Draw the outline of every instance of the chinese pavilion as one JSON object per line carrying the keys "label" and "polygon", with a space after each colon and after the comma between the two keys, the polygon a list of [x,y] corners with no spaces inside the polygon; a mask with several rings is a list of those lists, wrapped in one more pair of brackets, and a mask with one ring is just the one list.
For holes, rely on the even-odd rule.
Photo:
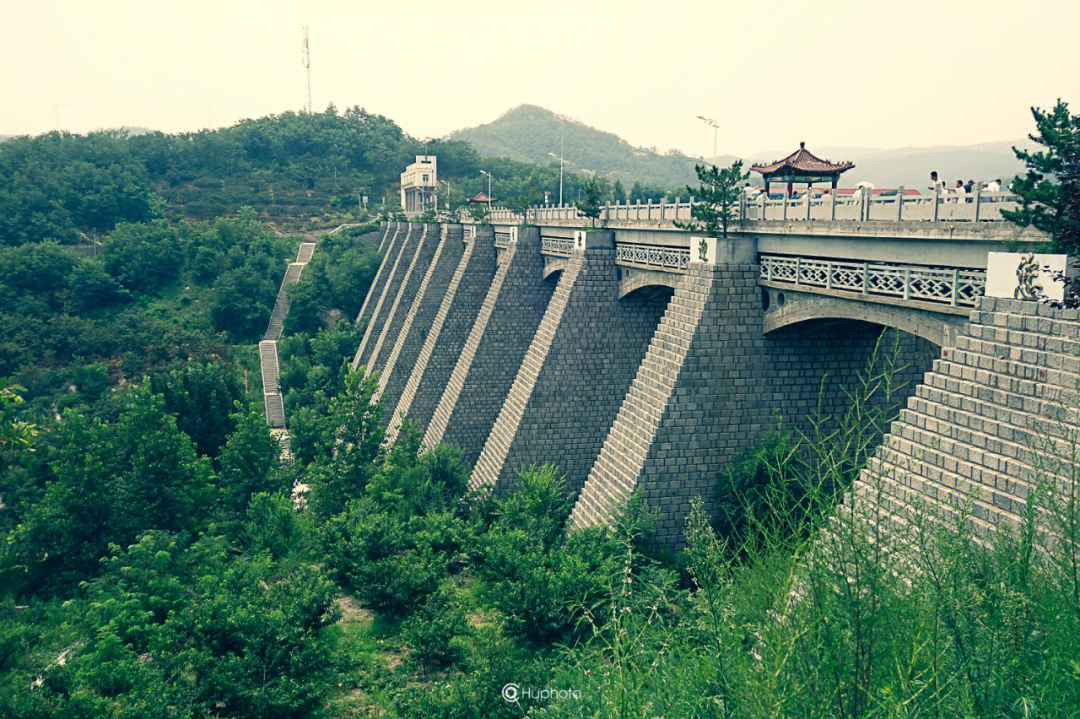
{"label": "chinese pavilion", "polygon": [[855,165],[850,162],[834,163],[818,158],[805,149],[805,142],[801,142],[797,151],[783,159],[767,165],[753,165],[750,169],[763,175],[766,195],[769,191],[770,182],[787,182],[787,195],[791,196],[794,182],[805,183],[809,189],[816,182],[831,182],[831,186],[835,191],[839,175]]}

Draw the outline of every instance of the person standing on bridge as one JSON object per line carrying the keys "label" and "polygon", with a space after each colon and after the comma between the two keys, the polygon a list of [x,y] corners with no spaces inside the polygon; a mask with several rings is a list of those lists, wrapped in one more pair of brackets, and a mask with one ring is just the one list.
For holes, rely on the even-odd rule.
{"label": "person standing on bridge", "polygon": [[956,195],[955,202],[959,203],[966,202],[966,198],[967,192],[963,183],[961,180],[957,180],[956,185],[954,191]]}
{"label": "person standing on bridge", "polygon": [[937,192],[940,196],[948,193],[945,187],[944,183],[939,177],[937,171],[932,171],[930,174],[931,185],[929,186],[929,190]]}

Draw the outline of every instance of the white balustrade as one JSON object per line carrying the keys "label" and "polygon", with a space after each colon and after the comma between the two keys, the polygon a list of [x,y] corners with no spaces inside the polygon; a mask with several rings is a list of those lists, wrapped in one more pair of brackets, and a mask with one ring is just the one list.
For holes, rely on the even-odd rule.
{"label": "white balustrade", "polygon": [[886,296],[957,306],[972,307],[985,292],[986,272],[980,269],[940,268],[911,265],[824,260],[789,256],[761,254],[760,259],[761,279],[765,281],[817,288]]}
{"label": "white balustrade", "polygon": [[572,240],[568,238],[546,237],[542,237],[541,242],[541,253],[546,254],[567,257],[571,256],[573,244]]}
{"label": "white balustrade", "polygon": [[686,272],[690,261],[690,250],[686,248],[620,242],[616,244],[616,264],[628,265],[638,267],[677,272]]}

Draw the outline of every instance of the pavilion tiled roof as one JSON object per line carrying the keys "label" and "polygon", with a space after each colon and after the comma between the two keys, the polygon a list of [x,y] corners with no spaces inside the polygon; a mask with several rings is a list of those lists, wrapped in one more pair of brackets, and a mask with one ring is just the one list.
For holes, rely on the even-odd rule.
{"label": "pavilion tiled roof", "polygon": [[494,202],[495,198],[490,197],[485,193],[481,191],[476,195],[467,199],[468,202],[485,203]]}
{"label": "pavilion tiled roof", "polygon": [[850,162],[835,163],[820,159],[805,149],[805,142],[800,142],[800,149],[783,159],[767,165],[753,165],[750,169],[766,176],[784,172],[796,174],[817,175],[839,174],[855,166]]}

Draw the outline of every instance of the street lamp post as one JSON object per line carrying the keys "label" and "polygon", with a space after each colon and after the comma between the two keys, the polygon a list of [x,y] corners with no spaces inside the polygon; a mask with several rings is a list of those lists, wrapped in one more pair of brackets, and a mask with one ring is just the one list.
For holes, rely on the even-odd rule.
{"label": "street lamp post", "polygon": [[715,120],[699,115],[698,118],[713,128],[714,132],[713,160],[714,166],[717,155],[717,133],[719,126]]}
{"label": "street lamp post", "polygon": [[492,177],[488,171],[480,170],[481,174],[488,176],[488,203],[489,209],[488,213],[490,217],[492,207],[491,206],[492,198],[491,194],[492,188],[491,189]]}

